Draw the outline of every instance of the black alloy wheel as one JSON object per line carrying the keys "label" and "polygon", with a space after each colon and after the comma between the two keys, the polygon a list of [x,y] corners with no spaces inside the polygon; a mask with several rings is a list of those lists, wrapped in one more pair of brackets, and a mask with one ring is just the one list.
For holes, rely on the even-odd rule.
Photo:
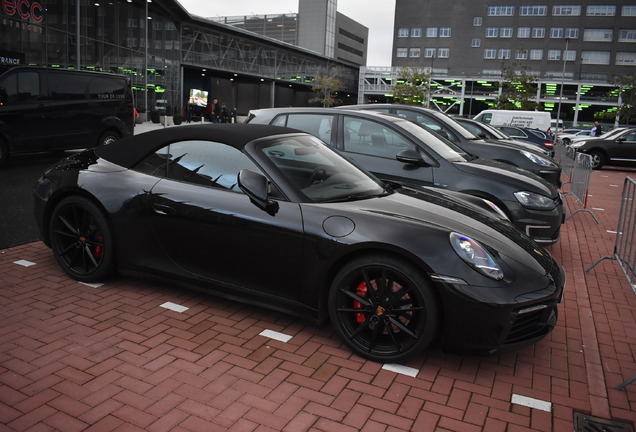
{"label": "black alloy wheel", "polygon": [[104,132],[100,137],[97,144],[98,146],[102,146],[111,144],[120,139],[120,137],[118,133],[114,131],[110,130]]}
{"label": "black alloy wheel", "polygon": [[331,286],[328,303],[331,322],[345,343],[358,355],[377,362],[398,362],[422,351],[430,344],[437,332],[439,324],[439,303],[429,281],[411,264],[395,257],[380,255],[361,257],[349,263],[338,273]]}
{"label": "black alloy wheel", "polygon": [[114,266],[112,237],[108,223],[101,210],[93,203],[87,199],[77,196],[71,196],[62,200],[53,210],[50,222],[49,232],[51,248],[57,261],[67,274],[77,280],[85,282],[94,282],[101,281],[110,275]]}
{"label": "black alloy wheel", "polygon": [[594,150],[587,153],[591,156],[592,160],[592,169],[597,170],[602,168],[605,164],[605,155],[599,151],[598,150]]}

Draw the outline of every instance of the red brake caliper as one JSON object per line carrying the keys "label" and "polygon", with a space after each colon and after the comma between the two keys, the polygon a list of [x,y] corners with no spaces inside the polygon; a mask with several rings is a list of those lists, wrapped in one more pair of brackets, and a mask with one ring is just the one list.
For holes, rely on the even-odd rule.
{"label": "red brake caliper", "polygon": [[[100,244],[99,244],[95,246],[95,258],[97,259],[101,259],[103,255],[103,246]],[[102,236],[98,236],[97,241],[98,243],[102,243],[103,242],[103,238]]]}
{"label": "red brake caliper", "polygon": [[[356,290],[356,294],[361,297],[366,297],[368,290],[366,282],[362,281],[358,286]],[[365,317],[363,313],[357,312],[359,313],[355,313],[356,317],[356,321],[360,324],[365,323]],[[354,308],[359,309],[363,307],[362,303],[354,299]]]}

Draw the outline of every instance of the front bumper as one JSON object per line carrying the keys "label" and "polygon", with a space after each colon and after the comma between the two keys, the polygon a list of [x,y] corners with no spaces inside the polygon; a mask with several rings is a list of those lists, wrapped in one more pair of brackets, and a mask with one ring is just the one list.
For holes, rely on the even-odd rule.
{"label": "front bumper", "polygon": [[514,226],[523,232],[529,237],[542,246],[548,246],[556,243],[560,237],[560,230],[561,226],[565,221],[565,211],[560,195],[555,201],[555,208],[551,210],[535,210],[524,207],[517,201],[508,201],[506,204],[511,214],[511,220]]}
{"label": "front bumper", "polygon": [[511,287],[505,290],[489,288],[446,284],[440,291],[444,307],[444,317],[442,337],[442,349],[447,352],[484,355],[513,350],[535,343],[550,333],[557,326],[558,316],[557,304],[561,302],[565,283],[565,274],[561,266],[556,265],[551,273],[533,284],[535,289],[526,284],[522,287]]}

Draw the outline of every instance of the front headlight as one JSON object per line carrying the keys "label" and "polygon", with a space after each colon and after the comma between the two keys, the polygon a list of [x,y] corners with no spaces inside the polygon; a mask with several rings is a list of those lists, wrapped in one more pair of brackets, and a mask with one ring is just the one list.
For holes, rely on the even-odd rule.
{"label": "front headlight", "polygon": [[533,153],[526,151],[521,151],[522,154],[529,159],[534,163],[539,165],[552,167],[556,167],[555,163],[545,158],[534,153]]}
{"label": "front headlight", "polygon": [[582,147],[585,143],[586,145],[586,141],[575,141],[570,143],[569,147],[576,149]]}
{"label": "front headlight", "polygon": [[503,272],[490,253],[477,242],[469,237],[453,232],[450,235],[450,241],[453,248],[458,255],[470,266],[480,273],[495,280],[499,280],[503,279]]}
{"label": "front headlight", "polygon": [[534,209],[545,210],[551,210],[555,208],[555,203],[551,198],[538,194],[526,191],[520,191],[514,193],[515,198],[525,207]]}

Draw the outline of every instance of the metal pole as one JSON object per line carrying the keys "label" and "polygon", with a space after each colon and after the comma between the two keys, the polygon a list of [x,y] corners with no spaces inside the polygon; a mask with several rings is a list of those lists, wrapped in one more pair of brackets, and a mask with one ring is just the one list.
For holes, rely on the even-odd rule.
{"label": "metal pole", "polygon": [[144,105],[146,110],[148,116],[150,112],[148,105],[148,41],[148,27],[149,23],[148,8],[148,0],[145,0],[145,41],[144,72],[144,101],[145,99]]}
{"label": "metal pole", "polygon": [[79,70],[81,65],[80,58],[80,39],[81,33],[80,35],[81,30],[80,25],[80,0],[77,0],[76,3],[76,69]]}
{"label": "metal pole", "polygon": [[565,78],[566,66],[568,46],[569,42],[569,38],[566,38],[565,50],[563,54],[563,67],[560,92],[558,107],[556,123],[556,129],[553,136],[553,143],[556,142],[556,138],[559,131],[559,123],[561,110],[561,106],[563,97],[563,91]]}

